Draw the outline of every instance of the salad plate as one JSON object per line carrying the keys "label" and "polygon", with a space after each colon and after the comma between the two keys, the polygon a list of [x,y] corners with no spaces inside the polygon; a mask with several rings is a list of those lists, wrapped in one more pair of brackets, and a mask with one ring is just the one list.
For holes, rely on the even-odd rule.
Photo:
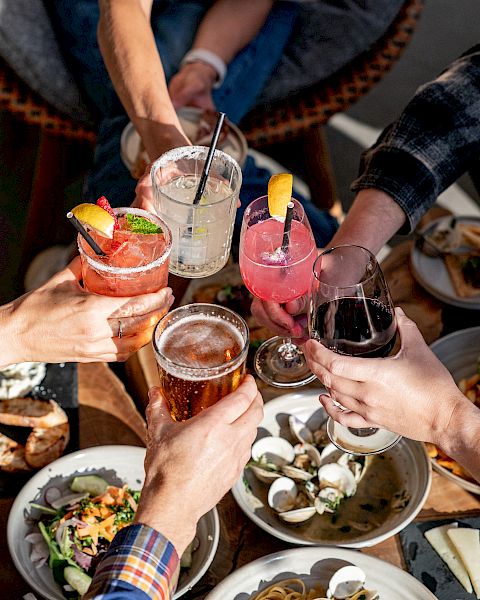
{"label": "salad plate", "polygon": [[[252,460],[232,489],[233,496],[246,515],[260,527],[275,537],[293,544],[338,546],[357,548],[372,546],[396,534],[415,518],[427,498],[431,484],[431,467],[424,445],[404,438],[393,448],[370,461],[367,470],[353,493],[346,491],[345,498],[330,511],[319,514],[312,507],[292,506],[289,513],[275,508],[275,494],[282,498],[282,492],[274,488],[285,486],[285,499],[290,493],[290,488],[296,488],[299,499],[312,481],[317,486],[316,475],[304,485],[288,464],[281,467],[281,472],[273,474],[282,478],[274,480],[263,476],[256,467],[261,466],[261,459],[256,465],[253,445]],[[257,441],[262,440],[262,445],[273,439],[283,438],[282,444],[291,447],[297,442],[290,423],[305,424],[315,435],[326,419],[326,414],[317,398],[325,390],[319,389],[304,390],[279,396],[264,405],[264,417],[258,428]],[[320,446],[321,463],[341,461],[337,458],[322,460],[329,448]]]}
{"label": "salad plate", "polygon": [[437,600],[435,596],[422,584],[409,574],[394,566],[377,558],[351,550],[329,547],[312,547],[285,550],[265,556],[245,565],[228,576],[209,593],[205,600],[248,600],[253,597],[261,590],[278,581],[293,578],[301,579],[308,587],[320,584],[325,587],[333,571],[347,565],[354,565],[364,571],[368,588],[378,591],[380,600]]}
{"label": "salad plate", "polygon": [[[82,479],[102,478],[109,485],[122,487],[126,485],[134,498],[143,485],[145,449],[140,447],[126,446],[100,446],[78,451],[58,459],[40,471],[30,479],[17,496],[10,512],[7,527],[7,542],[14,564],[19,572],[32,589],[48,600],[64,600],[65,596],[61,586],[55,581],[51,570],[47,563],[36,568],[33,561],[32,551],[31,534],[39,532],[38,521],[42,516],[42,512],[30,504],[49,505],[45,497],[46,490],[58,489],[62,495],[72,494],[71,485],[75,477]],[[204,574],[213,560],[218,544],[220,527],[217,510],[213,509],[200,520],[197,526],[195,549],[192,553],[190,567],[182,570],[177,590],[174,597],[178,598],[192,588]],[[54,501],[49,507],[55,513]],[[55,517],[51,515],[46,515],[47,519]]]}

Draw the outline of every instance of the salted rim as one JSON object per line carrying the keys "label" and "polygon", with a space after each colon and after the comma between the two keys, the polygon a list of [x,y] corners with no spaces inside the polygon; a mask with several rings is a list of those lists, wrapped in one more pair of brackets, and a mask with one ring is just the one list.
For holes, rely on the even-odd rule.
{"label": "salted rim", "polygon": [[113,208],[115,215],[122,216],[125,214],[133,214],[144,217],[151,221],[155,221],[163,229],[163,233],[168,232],[168,239],[166,248],[161,256],[148,264],[136,267],[120,267],[108,266],[101,262],[96,260],[85,252],[81,245],[80,240],[83,237],[78,233],[77,240],[77,245],[80,253],[90,266],[99,271],[114,273],[124,275],[143,272],[158,267],[166,261],[170,254],[172,243],[172,236],[171,231],[167,224],[160,218],[156,215],[145,210],[127,207]]}
{"label": "salted rim", "polygon": [[[156,357],[157,362],[161,361],[179,370],[179,375],[188,375],[202,377],[206,377],[208,372],[214,372],[209,376],[212,378],[222,374],[226,374],[245,359],[248,352],[250,340],[249,328],[245,320],[239,314],[228,308],[223,306],[209,303],[193,303],[181,306],[168,313],[157,323],[152,336],[152,343]],[[222,319],[221,315],[211,315],[207,312],[213,308],[222,310],[238,319],[244,329],[245,335],[239,331],[244,344],[240,353],[229,361],[220,365],[212,367],[191,367],[177,363],[166,357],[159,350],[158,343],[165,330],[158,334],[161,324],[166,320],[174,318],[174,316],[182,311],[187,312],[186,317],[198,315],[217,317]],[[222,373],[218,374],[215,372],[221,368]]]}
{"label": "salted rim", "polygon": [[[160,190],[156,180],[156,176],[158,169],[168,166],[169,162],[181,159],[193,159],[206,158],[209,148],[205,146],[184,146],[169,150],[162,155],[153,163],[150,173],[152,184],[155,194],[160,193],[173,202],[182,206],[190,206],[166,194]],[[227,153],[217,149],[214,152],[214,158],[218,158],[232,165],[238,176],[238,181],[237,185],[228,196],[219,201],[206,204],[196,205],[202,208],[213,206],[219,206],[228,200],[229,202],[234,197],[238,197],[242,182],[242,171],[237,161]]]}

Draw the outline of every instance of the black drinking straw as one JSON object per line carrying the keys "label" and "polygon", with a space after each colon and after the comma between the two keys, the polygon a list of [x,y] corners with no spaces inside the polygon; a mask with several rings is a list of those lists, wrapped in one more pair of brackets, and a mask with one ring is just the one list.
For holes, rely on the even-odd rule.
{"label": "black drinking straw", "polygon": [[197,191],[194,199],[193,204],[196,205],[200,202],[202,195],[203,195],[209,172],[213,158],[215,149],[218,142],[219,137],[226,113],[220,112],[213,134],[211,143],[204,166]]}
{"label": "black drinking straw", "polygon": [[294,202],[289,202],[287,206],[287,210],[284,224],[283,239],[281,248],[284,253],[288,252],[290,237],[291,226],[293,217],[294,206]]}
{"label": "black drinking straw", "polygon": [[68,212],[66,216],[72,224],[83,237],[90,246],[98,256],[106,256],[106,255],[95,241],[89,234],[74,215],[72,212]]}

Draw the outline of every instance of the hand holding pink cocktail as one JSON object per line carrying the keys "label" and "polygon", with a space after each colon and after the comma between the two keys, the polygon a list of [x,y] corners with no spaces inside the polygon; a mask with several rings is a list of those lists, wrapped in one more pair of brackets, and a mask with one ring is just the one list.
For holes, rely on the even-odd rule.
{"label": "hand holding pink cocktail", "polygon": [[[309,290],[313,265],[317,253],[313,235],[302,205],[291,197],[291,181],[283,195],[284,211],[272,202],[272,191],[269,183],[269,196],[261,197],[254,201],[246,208],[243,219],[240,244],[240,269],[243,281],[249,290],[261,300],[282,303],[288,302],[304,295]],[[255,357],[255,367],[258,375],[268,383],[281,387],[298,387],[314,379],[307,366],[302,352],[290,339],[275,337],[262,344]],[[273,176],[284,179],[289,175]]]}

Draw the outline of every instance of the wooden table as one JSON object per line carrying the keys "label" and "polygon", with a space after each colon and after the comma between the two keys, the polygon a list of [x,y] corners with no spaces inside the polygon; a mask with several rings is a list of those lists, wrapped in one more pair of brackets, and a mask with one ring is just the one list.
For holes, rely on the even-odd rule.
{"label": "wooden table", "polygon": [[[123,385],[105,364],[79,365],[80,435],[80,447],[86,447],[107,444],[120,444],[143,445],[145,440],[145,423]],[[218,551],[208,572],[192,591],[185,595],[185,600],[200,600],[220,581],[240,566],[267,554],[292,547],[266,533],[247,518],[236,504],[230,493],[218,505],[221,523],[221,536]],[[414,281],[409,272],[408,261],[409,247],[408,242],[397,248],[383,265],[395,303],[401,305],[407,314],[416,320],[429,344],[442,333],[445,307],[427,294]],[[446,517],[462,517],[480,513],[480,498],[469,493],[434,472],[432,490],[418,518],[422,520]],[[6,523],[13,499],[0,499],[0,528],[3,542],[0,547],[0,581],[3,587],[1,597],[12,599],[19,598],[30,590],[16,571],[10,558],[5,538]],[[129,370],[136,389],[135,396],[139,404],[145,400],[147,388],[156,383],[157,371],[152,351],[147,347],[141,351],[129,365]],[[397,535],[375,546],[361,551],[404,568],[403,557]],[[279,394],[279,390],[262,384],[262,391],[266,402]]]}

